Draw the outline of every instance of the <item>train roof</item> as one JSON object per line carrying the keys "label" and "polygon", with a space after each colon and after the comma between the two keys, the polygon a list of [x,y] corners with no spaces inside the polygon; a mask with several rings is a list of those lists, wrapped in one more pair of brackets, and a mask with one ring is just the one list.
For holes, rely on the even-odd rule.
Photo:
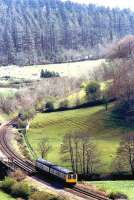
{"label": "train roof", "polygon": [[54,169],[65,174],[72,173],[74,173],[70,170],[56,165],[51,167],[53,168],[51,169]]}
{"label": "train roof", "polygon": [[39,162],[50,167],[51,166],[55,165],[54,164],[48,161],[41,158],[40,158],[35,161],[38,162]]}
{"label": "train roof", "polygon": [[71,170],[61,167],[50,162],[41,158],[40,158],[35,161],[38,162],[39,162],[49,167],[51,167],[51,168],[56,170],[65,174],[72,173],[73,173]]}

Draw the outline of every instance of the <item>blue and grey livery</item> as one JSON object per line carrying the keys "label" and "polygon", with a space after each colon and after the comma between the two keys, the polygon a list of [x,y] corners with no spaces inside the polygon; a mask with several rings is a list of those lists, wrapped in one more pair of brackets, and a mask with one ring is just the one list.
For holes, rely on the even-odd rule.
{"label": "blue and grey livery", "polygon": [[70,170],[67,169],[54,164],[48,161],[41,158],[40,158],[36,160],[36,168],[41,170],[54,176],[61,179],[63,181],[68,184],[76,184],[77,182],[77,174],[75,174]]}

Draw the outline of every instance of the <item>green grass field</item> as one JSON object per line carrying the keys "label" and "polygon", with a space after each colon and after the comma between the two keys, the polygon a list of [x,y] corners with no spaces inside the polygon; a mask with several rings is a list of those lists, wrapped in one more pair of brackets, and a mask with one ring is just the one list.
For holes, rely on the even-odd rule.
{"label": "green grass field", "polygon": [[1,191],[0,192],[0,200],[16,200],[7,194]]}
{"label": "green grass field", "polygon": [[94,181],[96,182],[91,182],[89,183],[98,186],[96,187],[103,190],[103,189],[107,191],[108,193],[113,192],[120,192],[126,194],[129,198],[129,200],[134,200],[134,181],[99,181],[101,182]]}
{"label": "green grass field", "polygon": [[118,124],[117,126],[110,118],[110,113],[105,111],[103,106],[97,106],[97,107],[81,109],[68,111],[44,114],[37,114],[33,120],[30,127],[28,134],[28,138],[30,143],[34,149],[38,152],[38,157],[39,155],[37,145],[44,136],[48,137],[53,148],[49,154],[47,159],[61,165],[65,165],[60,161],[60,147],[62,143],[62,139],[65,134],[75,131],[79,131],[88,132],[91,136],[95,143],[96,143],[101,154],[101,158],[103,162],[102,172],[107,172],[111,171],[110,166],[111,168],[111,162],[115,157],[116,151],[119,144],[120,138],[123,132],[123,127]]}

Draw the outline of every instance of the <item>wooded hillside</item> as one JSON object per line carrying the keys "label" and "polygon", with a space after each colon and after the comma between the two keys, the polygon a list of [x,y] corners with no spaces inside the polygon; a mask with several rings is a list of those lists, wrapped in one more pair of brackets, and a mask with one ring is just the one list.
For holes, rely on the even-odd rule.
{"label": "wooded hillside", "polygon": [[87,5],[89,6],[68,2],[63,2],[59,0],[0,0],[0,65],[15,64],[21,65],[34,64],[42,64],[48,62],[61,62],[75,59],[91,57],[92,58],[101,55],[102,50],[101,47],[105,44],[129,34],[134,34],[134,13],[129,10],[112,9],[101,7],[97,7],[94,5]]}

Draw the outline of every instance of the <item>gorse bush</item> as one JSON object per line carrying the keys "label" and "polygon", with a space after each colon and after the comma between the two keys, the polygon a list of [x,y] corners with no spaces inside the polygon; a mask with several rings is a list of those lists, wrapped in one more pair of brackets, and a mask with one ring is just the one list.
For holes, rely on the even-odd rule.
{"label": "gorse bush", "polygon": [[[55,196],[43,191],[38,191],[38,189],[32,186],[28,185],[28,183],[21,181],[24,177],[24,174],[19,170],[16,171],[11,173],[11,176],[13,177],[7,177],[2,181],[0,185],[0,189],[1,189],[12,196],[16,198],[22,200],[20,199],[34,200],[67,200],[67,199],[61,196]],[[20,179],[19,177],[20,174]]]}
{"label": "gorse bush", "polygon": [[69,199],[62,195],[58,195],[60,196],[55,196],[50,199],[53,200],[67,200]]}
{"label": "gorse bush", "polygon": [[30,200],[67,200],[67,198],[63,196],[57,196],[51,195],[45,192],[41,191],[36,191],[38,192],[34,192],[30,197]]}
{"label": "gorse bush", "polygon": [[18,169],[15,171],[10,173],[10,177],[11,177],[17,181],[19,181],[19,182],[25,179],[26,176],[22,170]]}
{"label": "gorse bush", "polygon": [[114,200],[118,200],[121,199],[123,200],[123,199],[128,200],[127,194],[126,196],[125,194],[118,192],[112,192],[109,194],[109,198]]}
{"label": "gorse bush", "polygon": [[11,190],[11,194],[15,197],[21,197],[27,199],[30,194],[30,188],[27,183],[23,182],[16,182],[16,183],[12,185]]}
{"label": "gorse bush", "polygon": [[23,182],[17,182],[14,178],[10,177],[6,177],[2,182],[1,185],[1,189],[9,194],[10,194],[15,197],[29,198],[27,197],[29,196],[31,191],[29,190],[31,190],[27,183]]}
{"label": "gorse bush", "polygon": [[12,187],[16,182],[13,178],[9,177],[7,177],[2,181],[1,185],[1,189],[8,193],[11,193],[12,189]]}
{"label": "gorse bush", "polygon": [[38,192],[34,192],[30,197],[30,200],[51,200],[52,199],[52,195],[50,195],[43,191],[36,191]]}

